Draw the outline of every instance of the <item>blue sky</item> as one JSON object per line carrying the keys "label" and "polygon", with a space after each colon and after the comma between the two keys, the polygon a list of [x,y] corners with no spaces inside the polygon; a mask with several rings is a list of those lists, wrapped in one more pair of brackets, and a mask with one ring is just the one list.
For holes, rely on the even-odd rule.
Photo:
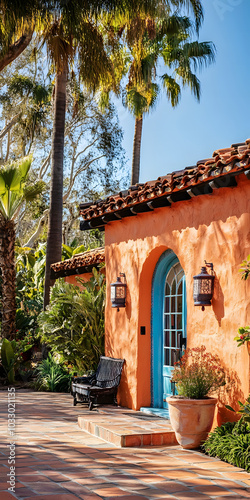
{"label": "blue sky", "polygon": [[[249,36],[250,4],[249,0],[203,0],[205,19],[199,36],[199,41],[214,41],[217,50],[216,62],[203,70],[198,75],[200,79],[202,92],[200,103],[196,101],[189,90],[183,91],[181,101],[177,108],[173,109],[163,94],[160,99],[155,110],[145,117],[143,126],[140,182],[155,179],[159,176],[193,165],[199,160],[211,157],[214,150],[220,148],[229,147],[232,143],[243,142],[250,137],[250,76],[249,51],[250,47]],[[124,108],[119,103],[118,110],[121,125],[124,130],[124,139],[123,143],[128,159],[128,167],[131,167],[134,126],[134,120]]]}

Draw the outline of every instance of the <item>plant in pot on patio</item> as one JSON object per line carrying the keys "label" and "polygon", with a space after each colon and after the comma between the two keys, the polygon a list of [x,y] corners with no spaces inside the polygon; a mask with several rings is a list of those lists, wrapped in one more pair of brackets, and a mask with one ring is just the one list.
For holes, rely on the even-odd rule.
{"label": "plant in pot on patio", "polygon": [[175,432],[177,441],[183,448],[190,449],[194,449],[199,447],[201,443],[205,441],[212,426],[217,399],[209,396],[221,387],[225,385],[225,372],[220,363],[219,357],[206,352],[206,346],[202,346],[186,350],[182,358],[175,365],[172,376],[172,380],[176,385],[178,395],[172,396],[166,399],[169,406],[170,422]]}

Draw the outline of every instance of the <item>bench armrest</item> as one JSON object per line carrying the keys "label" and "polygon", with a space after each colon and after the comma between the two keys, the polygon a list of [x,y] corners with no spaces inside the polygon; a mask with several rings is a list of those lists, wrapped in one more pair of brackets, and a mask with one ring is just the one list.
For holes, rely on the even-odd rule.
{"label": "bench armrest", "polygon": [[80,383],[92,385],[95,384],[96,380],[95,375],[92,375],[92,376],[85,377],[87,376],[73,377],[72,379],[72,383]]}

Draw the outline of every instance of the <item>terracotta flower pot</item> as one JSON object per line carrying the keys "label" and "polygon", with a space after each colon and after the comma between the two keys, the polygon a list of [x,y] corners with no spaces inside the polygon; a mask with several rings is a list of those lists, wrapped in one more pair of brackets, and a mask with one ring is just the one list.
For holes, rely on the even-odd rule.
{"label": "terracotta flower pot", "polygon": [[166,398],[169,406],[170,422],[175,432],[178,443],[185,449],[194,449],[199,447],[201,443],[205,441],[212,426],[217,398],[198,399],[200,400],[179,398],[176,396]]}

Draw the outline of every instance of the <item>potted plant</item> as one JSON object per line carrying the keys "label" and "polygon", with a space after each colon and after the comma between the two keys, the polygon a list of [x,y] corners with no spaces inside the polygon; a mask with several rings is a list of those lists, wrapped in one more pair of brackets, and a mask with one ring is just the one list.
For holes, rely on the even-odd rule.
{"label": "potted plant", "polygon": [[176,385],[178,395],[172,396],[166,399],[169,406],[170,422],[175,432],[177,441],[183,448],[190,449],[198,448],[206,438],[212,426],[217,399],[209,396],[225,384],[225,372],[220,363],[219,357],[206,352],[206,346],[202,346],[186,350],[182,358],[175,364],[172,376],[172,380]]}

